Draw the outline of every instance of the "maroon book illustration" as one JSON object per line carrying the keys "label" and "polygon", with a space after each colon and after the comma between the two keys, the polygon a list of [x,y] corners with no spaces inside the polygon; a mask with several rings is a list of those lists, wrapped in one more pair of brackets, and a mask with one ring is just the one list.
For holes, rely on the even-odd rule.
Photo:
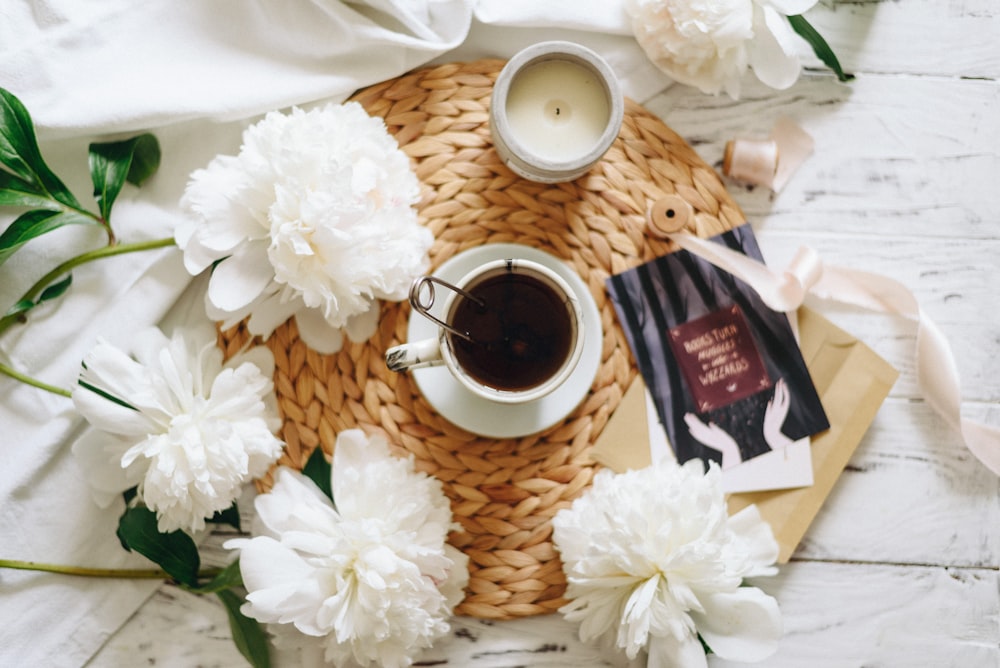
{"label": "maroon book illustration", "polygon": [[[608,278],[607,287],[641,373],[654,402],[659,419],[680,463],[696,457],[715,461],[726,468],[829,428],[829,423],[786,316],[767,307],[750,285],[683,249]],[[748,223],[711,239],[763,262],[751,227]]]}

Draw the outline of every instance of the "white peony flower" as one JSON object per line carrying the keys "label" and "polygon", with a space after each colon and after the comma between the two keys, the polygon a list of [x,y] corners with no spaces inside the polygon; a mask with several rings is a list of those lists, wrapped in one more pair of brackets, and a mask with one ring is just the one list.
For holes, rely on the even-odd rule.
{"label": "white peony flower", "polygon": [[331,484],[334,503],[306,476],[284,467],[278,469],[272,491],[256,498],[255,538],[230,540],[225,547],[241,549],[240,568],[248,594],[243,613],[269,625],[277,647],[299,646],[299,665],[320,665],[324,661],[337,666],[409,666],[415,651],[426,647],[449,630],[448,620],[468,581],[467,556],[444,542],[452,526],[451,508],[438,480],[414,470],[412,459],[393,458],[384,437],[367,437],[358,428],[341,432],[334,447]]}
{"label": "white peony flower", "polygon": [[802,14],[815,5],[818,0],[626,0],[626,7],[637,40],[652,62],[675,80],[699,88],[703,93],[716,94],[723,91],[736,100],[739,96],[741,80],[749,66],[763,83],[775,89],[786,89],[797,80],[801,70],[796,37],[785,16]]}
{"label": "white peony flower", "polygon": [[230,507],[246,482],[264,474],[280,455],[283,444],[273,433],[281,426],[272,389],[273,357],[267,348],[258,347],[223,364],[223,355],[216,345],[214,328],[206,324],[203,328],[178,331],[169,340],[159,329],[151,328],[135,336],[132,355],[102,340],[88,354],[72,399],[78,411],[96,428],[77,441],[71,448],[94,490],[95,499],[104,507],[125,490],[138,486],[138,498],[157,514],[159,531],[166,533],[178,529],[194,532],[204,529],[205,519]]}
{"label": "white peony flower", "polygon": [[279,325],[294,315],[302,339],[318,352],[336,352],[343,344],[342,329],[353,341],[367,340],[375,331],[378,319],[378,299],[399,300],[406,298],[411,281],[429,268],[427,253],[433,240],[431,232],[419,224],[413,205],[419,200],[419,184],[407,157],[386,130],[382,119],[369,116],[356,101],[307,111],[295,108],[288,115],[273,111],[245,131],[238,156],[219,156],[192,174],[181,204],[193,216],[178,226],[174,237],[184,252],[185,266],[193,276],[214,265],[205,302],[209,316],[230,326],[249,316],[249,332],[267,337]]}
{"label": "white peony flower", "polygon": [[699,636],[721,658],[748,662],[759,661],[774,653],[783,630],[776,600],[755,587],[741,586],[745,577],[775,574],[778,546],[768,525],[762,521],[754,505],[729,518],[720,482],[720,469],[713,463],[705,474],[701,460],[692,460],[681,466],[671,462],[617,475],[604,469],[595,476],[592,488],[553,518],[555,547],[560,551],[568,581],[567,596],[572,601],[561,609],[568,620],[580,623],[579,637],[585,641],[596,638],[611,640],[632,659],[644,648],[649,651],[649,666],[707,666]]}

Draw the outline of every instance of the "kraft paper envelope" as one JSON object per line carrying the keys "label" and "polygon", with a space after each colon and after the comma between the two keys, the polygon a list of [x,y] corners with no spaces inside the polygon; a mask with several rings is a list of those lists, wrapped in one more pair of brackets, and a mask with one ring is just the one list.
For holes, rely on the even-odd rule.
{"label": "kraft paper envelope", "polygon": [[[733,513],[751,504],[757,504],[763,518],[771,525],[780,548],[778,563],[787,562],[861,440],[898,376],[898,372],[863,343],[812,310],[802,307],[798,312],[798,325],[802,352],[831,424],[830,429],[812,438],[812,461],[815,482],[810,486],[795,489],[733,494],[729,498],[729,511]],[[637,376],[590,452],[593,459],[615,471],[644,468],[651,462],[644,382]]]}

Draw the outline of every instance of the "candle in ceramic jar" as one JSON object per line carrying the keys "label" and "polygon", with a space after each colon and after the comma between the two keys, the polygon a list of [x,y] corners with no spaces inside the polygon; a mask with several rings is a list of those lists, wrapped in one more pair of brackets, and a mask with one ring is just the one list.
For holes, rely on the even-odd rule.
{"label": "candle in ceramic jar", "polygon": [[598,163],[617,137],[624,115],[624,98],[613,71],[599,55],[583,46],[566,41],[551,41],[532,45],[515,54],[502,69],[493,87],[490,110],[490,130],[498,157],[516,174],[529,180],[546,183],[564,182],[580,177]]}
{"label": "candle in ceramic jar", "polygon": [[610,107],[605,87],[594,71],[568,60],[550,59],[532,64],[517,74],[511,83],[506,103],[506,112],[512,136],[527,150],[539,156],[555,162],[573,161],[586,156],[598,144],[608,125],[610,117]]}

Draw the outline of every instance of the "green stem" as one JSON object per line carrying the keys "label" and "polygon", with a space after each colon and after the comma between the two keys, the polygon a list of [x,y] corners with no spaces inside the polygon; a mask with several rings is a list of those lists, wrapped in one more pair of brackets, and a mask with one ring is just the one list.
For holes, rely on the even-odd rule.
{"label": "green stem", "polygon": [[[83,253],[67,260],[59,265],[39,279],[18,301],[33,301],[55,280],[78,266],[100,259],[128,253],[150,250],[170,246],[175,244],[173,237],[149,241],[127,244],[111,245]],[[0,317],[0,333],[4,332],[13,324],[18,321],[18,315]]]}
{"label": "green stem", "polygon": [[[167,580],[171,579],[170,575],[160,569],[107,569],[60,565],[36,562],[0,559],[0,568],[54,573],[87,577],[126,579],[154,579]],[[222,569],[206,569],[199,572],[199,578],[214,578],[220,573]]]}
{"label": "green stem", "polygon": [[22,296],[21,300],[33,300],[50,284],[57,278],[77,267],[87,263],[109,257],[135,252],[145,251],[174,245],[176,241],[171,237],[149,241],[126,244],[110,245],[91,251],[86,252],[67,260],[56,267],[41,278]]}
{"label": "green stem", "polygon": [[[156,240],[126,244],[110,245],[78,255],[63,262],[34,283],[17,302],[33,301],[51,284],[58,278],[79,266],[97,260],[118,255],[167,247],[175,244],[174,238],[165,238]],[[71,392],[63,388],[53,386],[15,370],[6,364],[0,363],[0,373],[40,389],[62,396],[71,397]],[[0,318],[0,335],[20,320],[21,313],[16,313]]]}
{"label": "green stem", "polygon": [[45,383],[35,378],[26,375],[0,362],[0,373],[1,373],[24,383],[55,394],[66,397],[73,396],[69,390]]}
{"label": "green stem", "polygon": [[36,562],[30,562],[15,560],[0,560],[0,568],[56,573],[79,576],[90,577],[136,579],[166,579],[170,576],[160,569],[106,569],[59,565]]}
{"label": "green stem", "polygon": [[102,217],[97,218],[106,231],[107,236],[108,240],[108,246],[113,247],[117,245],[117,238],[111,226],[110,221]]}

